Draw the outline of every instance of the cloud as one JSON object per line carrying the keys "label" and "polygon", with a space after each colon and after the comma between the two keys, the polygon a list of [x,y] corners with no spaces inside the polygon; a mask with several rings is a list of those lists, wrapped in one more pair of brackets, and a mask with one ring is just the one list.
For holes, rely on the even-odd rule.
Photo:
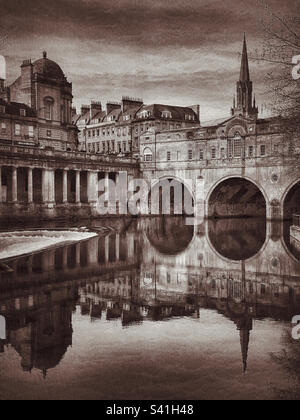
{"label": "cloud", "polygon": [[[19,66],[23,60],[30,57],[34,59],[39,58],[45,48],[48,52],[48,56],[59,63],[73,85],[76,105],[95,97],[118,100],[123,93],[133,96],[144,96],[145,101],[192,104],[197,98],[204,108],[216,109],[216,113],[225,112],[230,106],[239,70],[238,52],[241,50],[242,34],[246,30],[250,49],[260,48],[262,30],[256,3],[245,0],[135,0],[55,0],[48,2],[37,0],[2,0],[0,21],[2,33],[8,36],[4,52],[7,58],[9,79],[11,81],[19,75]],[[263,100],[263,73],[266,68],[252,63],[251,68],[255,86],[259,93],[259,99]],[[291,14],[298,1],[290,0],[288,5],[277,0],[268,1],[277,10]]]}

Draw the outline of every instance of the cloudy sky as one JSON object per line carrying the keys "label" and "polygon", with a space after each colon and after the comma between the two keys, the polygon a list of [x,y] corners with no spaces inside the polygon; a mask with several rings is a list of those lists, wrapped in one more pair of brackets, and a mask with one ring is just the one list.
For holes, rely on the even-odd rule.
{"label": "cloudy sky", "polygon": [[[257,0],[54,0],[0,0],[0,32],[7,37],[1,52],[7,59],[7,77],[9,82],[19,75],[19,67],[23,60],[29,58],[36,59],[41,57],[43,49],[48,51],[48,57],[58,62],[73,85],[74,102],[77,107],[92,100],[101,100],[104,105],[108,99],[117,101],[124,95],[143,98],[145,103],[164,103],[178,105],[200,104],[202,108],[202,119],[207,120],[228,115],[239,74],[240,56],[243,34],[247,34],[249,51],[254,51],[262,47],[262,31],[261,18],[264,10],[257,5]],[[267,70],[266,65],[251,63],[251,73],[259,104],[267,102],[263,78]],[[275,12],[291,16],[295,11],[299,0],[266,0]]]}

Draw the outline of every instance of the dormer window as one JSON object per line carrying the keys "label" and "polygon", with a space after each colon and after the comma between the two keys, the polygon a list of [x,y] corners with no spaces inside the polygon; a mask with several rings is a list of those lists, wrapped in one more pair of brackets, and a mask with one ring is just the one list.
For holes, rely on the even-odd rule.
{"label": "dormer window", "polygon": [[20,116],[25,117],[26,117],[26,110],[24,109],[20,109]]}
{"label": "dormer window", "polygon": [[148,118],[150,116],[150,112],[148,110],[144,110],[139,114],[139,118],[143,119],[144,118]]}
{"label": "dormer window", "polygon": [[162,114],[162,118],[172,118],[172,115],[170,111],[163,111]]}
{"label": "dormer window", "polygon": [[189,120],[190,121],[194,120],[194,116],[190,115],[191,114],[186,114],[185,116],[185,120]]}

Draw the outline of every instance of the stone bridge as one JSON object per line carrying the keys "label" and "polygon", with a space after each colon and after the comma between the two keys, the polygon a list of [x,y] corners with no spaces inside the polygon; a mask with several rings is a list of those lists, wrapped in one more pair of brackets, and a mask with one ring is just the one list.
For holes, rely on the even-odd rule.
{"label": "stone bridge", "polygon": [[300,177],[299,154],[300,146],[299,139],[288,140],[287,135],[276,119],[266,120],[256,120],[236,116],[209,127],[175,130],[171,132],[158,132],[154,130],[150,130],[141,137],[141,154],[142,158],[141,169],[144,178],[152,185],[158,181],[166,179],[175,180],[184,185],[193,197],[197,204],[204,207],[205,217],[251,216],[262,216],[268,219],[278,219],[289,218],[294,213],[300,213]]}

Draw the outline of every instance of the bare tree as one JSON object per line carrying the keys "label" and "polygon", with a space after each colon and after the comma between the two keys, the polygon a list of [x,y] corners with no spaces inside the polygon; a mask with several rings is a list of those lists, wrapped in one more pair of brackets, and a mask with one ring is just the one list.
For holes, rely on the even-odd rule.
{"label": "bare tree", "polygon": [[272,103],[271,107],[274,114],[281,117],[282,124],[285,135],[285,155],[299,158],[300,152],[300,147],[298,139],[300,132],[300,80],[294,79],[292,73],[294,65],[293,58],[300,55],[300,13],[294,16],[283,16],[273,11],[266,0],[257,0],[261,13],[261,22],[264,33],[262,50],[256,52],[249,57],[260,62],[270,63],[272,70],[268,71],[265,77],[266,81],[267,90],[266,94],[271,98]]}

